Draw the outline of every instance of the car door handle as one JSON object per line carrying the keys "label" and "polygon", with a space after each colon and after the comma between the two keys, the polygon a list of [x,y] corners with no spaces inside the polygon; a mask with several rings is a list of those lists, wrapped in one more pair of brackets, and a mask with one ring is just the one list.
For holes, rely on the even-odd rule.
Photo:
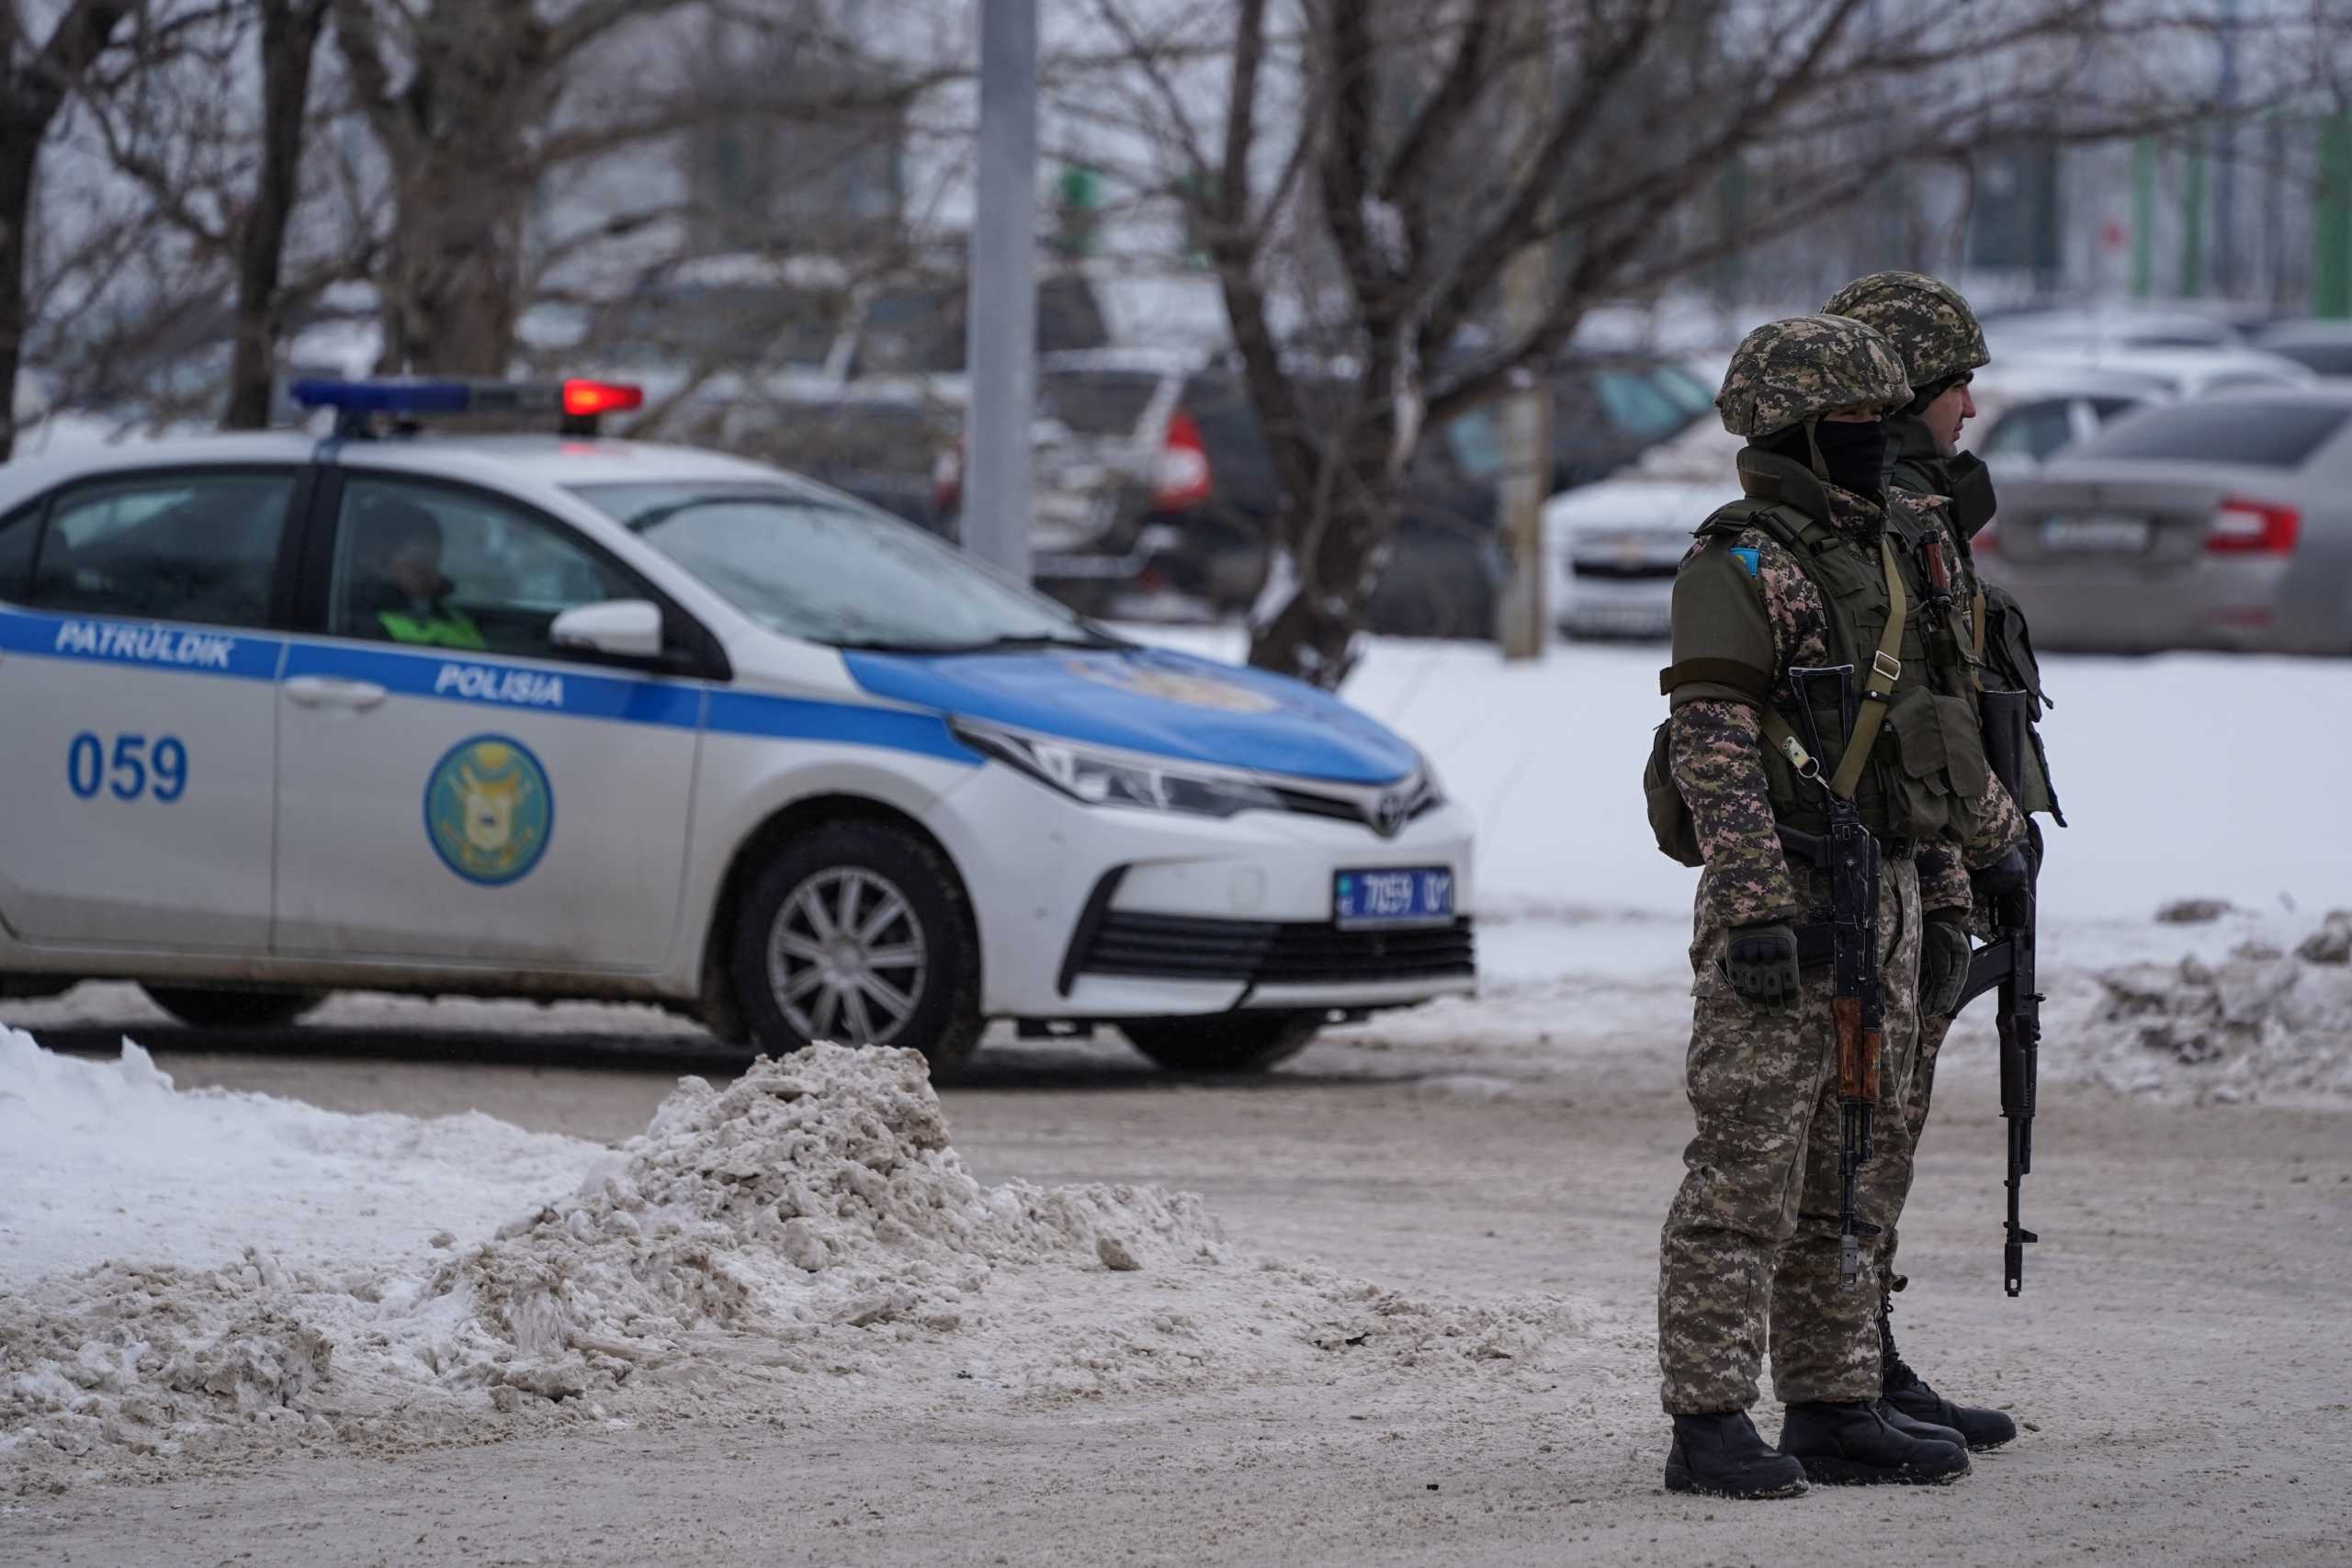
{"label": "car door handle", "polygon": [[381,704],[387,695],[386,688],[373,682],[310,676],[289,678],[285,683],[285,692],[292,702],[307,707],[337,706],[360,711],[371,709]]}

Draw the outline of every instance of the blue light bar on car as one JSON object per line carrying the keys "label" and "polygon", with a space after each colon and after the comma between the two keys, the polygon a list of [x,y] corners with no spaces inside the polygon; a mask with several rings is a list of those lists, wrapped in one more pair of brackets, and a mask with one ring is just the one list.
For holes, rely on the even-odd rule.
{"label": "blue light bar on car", "polygon": [[640,407],[643,396],[640,387],[581,379],[542,382],[400,379],[372,380],[304,379],[293,383],[288,393],[296,403],[308,408],[334,408],[345,415],[388,414],[545,412],[578,419]]}
{"label": "blue light bar on car", "polygon": [[356,381],[305,379],[294,382],[288,391],[294,402],[308,408],[330,407],[351,412],[413,413],[466,412],[471,406],[473,388],[466,382],[408,380]]}

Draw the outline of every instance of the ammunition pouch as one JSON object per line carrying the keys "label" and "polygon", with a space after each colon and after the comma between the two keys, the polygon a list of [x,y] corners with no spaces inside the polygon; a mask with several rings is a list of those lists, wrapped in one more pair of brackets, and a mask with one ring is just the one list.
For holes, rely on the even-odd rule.
{"label": "ammunition pouch", "polygon": [[2015,796],[2021,812],[2049,814],[2063,827],[2066,822],[2052,783],[2045,750],[2036,727],[2050,701],[2041,685],[2038,663],[2024,615],[2013,594],[2000,586],[1988,583],[1983,586],[1985,619],[1984,660],[1987,689],[2024,693],[2029,700],[2025,732],[2027,743],[2019,758],[2019,785]]}
{"label": "ammunition pouch", "polygon": [[1671,719],[1656,727],[1651,749],[1642,777],[1648,818],[1659,851],[1684,866],[1701,868],[1706,863],[1696,835],[1695,821],[1672,776],[1670,758]]}

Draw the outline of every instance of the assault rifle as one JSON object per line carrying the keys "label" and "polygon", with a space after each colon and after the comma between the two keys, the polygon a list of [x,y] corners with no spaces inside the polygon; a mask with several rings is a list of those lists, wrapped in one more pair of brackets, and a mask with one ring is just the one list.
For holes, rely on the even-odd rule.
{"label": "assault rifle", "polygon": [[[2030,1171],[2041,1028],[2036,959],[2037,884],[2042,847],[2039,828],[2029,820],[2027,876],[2016,890],[1991,897],[1992,941],[1974,953],[1956,1012],[1987,990],[1997,990],[1996,1025],[1998,1038],[2001,1111],[2007,1131],[2007,1205],[2003,1273],[2006,1293],[2013,1298],[2021,1292],[2024,1246],[2040,1238],[2020,1224],[2021,1181]],[[1986,756],[1992,770],[2014,797],[2019,794],[2024,757],[2031,744],[2031,693],[1987,690],[1980,694]]]}
{"label": "assault rifle", "polygon": [[1818,759],[1827,755],[1815,722],[1812,689],[1816,683],[1834,682],[1840,722],[1838,755],[1842,756],[1853,732],[1851,665],[1819,668],[1792,667],[1787,673],[1814,761],[1810,775],[1821,784],[1829,826],[1815,857],[1831,877],[1832,987],[1830,1006],[1836,1043],[1839,1122],[1839,1279],[1850,1282],[1860,1274],[1860,1238],[1879,1229],[1856,1218],[1855,1191],[1860,1168],[1873,1156],[1873,1114],[1879,1096],[1883,1014],[1879,960],[1880,846],[1862,823],[1851,797],[1840,795],[1821,774]]}

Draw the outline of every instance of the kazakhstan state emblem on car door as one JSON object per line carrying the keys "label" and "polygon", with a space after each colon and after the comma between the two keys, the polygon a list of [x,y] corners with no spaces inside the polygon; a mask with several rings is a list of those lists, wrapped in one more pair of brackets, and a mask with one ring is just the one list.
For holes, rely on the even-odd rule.
{"label": "kazakhstan state emblem on car door", "polygon": [[552,835],[553,795],[544,768],[526,748],[506,737],[485,735],[462,741],[445,755],[430,775],[424,796],[424,825],[437,854],[453,872],[474,883],[495,886],[515,882],[534,869]]}

